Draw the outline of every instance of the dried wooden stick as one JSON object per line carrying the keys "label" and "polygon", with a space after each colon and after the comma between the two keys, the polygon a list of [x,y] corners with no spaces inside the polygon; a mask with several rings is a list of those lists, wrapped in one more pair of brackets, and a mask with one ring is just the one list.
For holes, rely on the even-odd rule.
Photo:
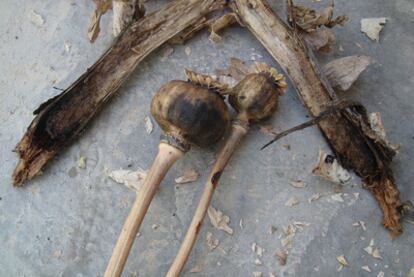
{"label": "dried wooden stick", "polygon": [[212,196],[226,165],[243,137],[248,132],[250,123],[262,120],[271,116],[276,109],[278,102],[278,98],[283,92],[286,84],[282,75],[277,73],[275,69],[271,68],[264,64],[256,64],[256,72],[248,75],[238,84],[232,89],[233,93],[229,94],[229,100],[232,106],[238,111],[237,119],[233,121],[231,133],[224,147],[220,152],[206,183],[204,190],[186,235],[177,255],[166,276],[169,277],[175,277],[179,276],[189,256],[198,234],[211,201]]}
{"label": "dried wooden stick", "polygon": [[[365,186],[375,197],[383,211],[383,225],[390,230],[392,236],[396,236],[402,233],[401,217],[399,210],[400,203],[399,192],[394,182],[393,175],[390,164],[395,152],[380,138],[373,131],[368,123],[364,109],[351,108],[330,116],[319,123],[319,127],[336,154],[342,165],[348,169],[352,169],[363,179]],[[306,107],[312,116],[317,116],[336,100],[335,93],[322,73],[308,48],[296,31],[290,28],[274,13],[265,0],[235,0],[232,8],[238,15],[243,24],[250,30],[287,73]]]}
{"label": "dried wooden stick", "polygon": [[[210,145],[221,138],[229,122],[229,114],[226,105],[221,96],[212,89],[206,88],[209,84],[199,78],[190,82],[178,81],[172,81],[162,87],[154,97],[151,106],[151,113],[161,127],[165,132],[164,138],[160,141],[159,151],[147,176],[123,227],[109,262],[104,277],[120,276],[128,257],[131,248],[137,233],[152,200],[162,180],[173,163],[190,149],[190,143],[202,146]],[[191,76],[197,76],[194,72]]]}
{"label": "dried wooden stick", "polygon": [[60,150],[72,142],[85,128],[90,121],[115,93],[142,60],[149,54],[169,39],[193,24],[208,13],[221,9],[224,1],[204,0],[176,0],[167,4],[161,9],[128,26],[126,30],[117,38],[115,42],[89,70],[85,73],[67,89],[60,94],[42,104],[34,113],[36,115],[23,137],[16,147],[20,159],[13,173],[13,184],[19,187],[26,181],[31,179],[39,173],[49,160],[53,158]]}

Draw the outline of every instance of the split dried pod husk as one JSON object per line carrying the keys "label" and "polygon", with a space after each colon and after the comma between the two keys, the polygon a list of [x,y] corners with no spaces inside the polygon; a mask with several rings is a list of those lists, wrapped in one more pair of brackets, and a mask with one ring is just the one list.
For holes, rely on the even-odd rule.
{"label": "split dried pod husk", "polygon": [[253,73],[249,74],[230,90],[228,90],[230,104],[235,108],[238,113],[232,124],[231,133],[224,146],[218,155],[217,159],[211,171],[207,182],[193,218],[184,240],[177,255],[166,276],[171,277],[179,276],[188,258],[192,248],[195,242],[211,200],[212,196],[224,169],[241,140],[248,131],[251,123],[260,121],[268,118],[277,110],[279,96],[283,94],[287,86],[284,76],[278,73],[277,70],[263,63],[257,63]]}
{"label": "split dried pod husk", "polygon": [[226,87],[221,85],[216,86],[212,79],[206,78],[200,74],[187,70],[188,81],[174,80],[161,87],[153,98],[151,105],[151,113],[164,132],[161,138],[158,153],[139,192],[123,227],[106,270],[105,276],[120,276],[137,233],[152,200],[160,183],[174,162],[190,149],[190,145],[197,145],[202,147],[210,145],[219,140],[223,135],[229,124],[229,113],[221,93]]}

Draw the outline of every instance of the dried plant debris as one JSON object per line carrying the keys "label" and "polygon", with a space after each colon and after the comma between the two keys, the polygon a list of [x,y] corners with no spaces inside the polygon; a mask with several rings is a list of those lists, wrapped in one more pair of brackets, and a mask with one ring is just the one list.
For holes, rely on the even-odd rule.
{"label": "dried plant debris", "polygon": [[385,273],[382,271],[380,271],[377,275],[377,277],[385,277]]}
{"label": "dried plant debris", "polygon": [[263,277],[262,272],[253,272],[253,276],[256,277],[262,277],[262,275]]}
{"label": "dried plant debris", "polygon": [[237,22],[238,22],[237,15],[234,13],[228,13],[215,20],[210,26],[210,33],[209,40],[215,43],[217,43],[222,42],[223,38],[217,33],[221,31],[221,30]]}
{"label": "dried plant debris", "polygon": [[233,229],[228,225],[230,221],[230,218],[226,215],[223,214],[220,210],[216,209],[212,206],[210,206],[207,212],[211,223],[214,227],[227,233],[231,235],[233,234]]}
{"label": "dried plant debris", "polygon": [[371,58],[367,56],[358,56],[354,55],[333,60],[324,66],[323,70],[327,77],[332,87],[342,89],[340,90],[344,91],[348,90],[351,86],[358,78],[361,73],[371,64]]}
{"label": "dried plant debris", "polygon": [[285,204],[285,206],[290,207],[292,207],[299,204],[300,203],[299,199],[295,196],[293,196],[287,200]]}
{"label": "dried plant debris", "polygon": [[333,43],[334,44],[335,40],[335,36],[333,32],[329,29],[318,29],[317,31],[308,33],[309,32],[302,32],[301,35],[306,42],[309,48],[310,48],[314,51],[318,51],[323,53],[327,53],[331,52],[332,48]]}
{"label": "dried plant debris", "polygon": [[367,265],[363,266],[360,268],[367,272],[371,272],[371,270],[369,266]]}
{"label": "dried plant debris", "polygon": [[245,62],[237,58],[233,57],[231,58],[230,59],[230,64],[228,68],[223,70],[216,70],[216,74],[218,75],[218,79],[221,83],[223,77],[230,78],[234,80],[234,84],[242,80],[245,76],[251,72],[251,70],[249,66],[245,64]]}
{"label": "dried plant debris", "polygon": [[336,25],[344,25],[349,18],[345,15],[337,16],[339,17],[333,18],[334,4],[322,10],[318,11],[312,9],[304,6],[297,6],[292,4],[292,1],[289,1],[289,11],[291,17],[289,21],[294,23],[294,25],[299,27],[302,31],[310,32],[314,31],[323,26],[330,28],[334,27]]}
{"label": "dried plant debris", "polygon": [[277,249],[275,253],[275,254],[279,261],[279,264],[282,266],[286,265],[288,253],[285,249]]}
{"label": "dried plant debris", "polygon": [[161,61],[165,61],[171,56],[174,51],[174,48],[173,48],[169,46],[168,46],[164,48],[161,55]]}
{"label": "dried plant debris", "polygon": [[367,230],[366,225],[364,221],[356,221],[358,222],[354,222],[352,225],[356,227],[361,227],[363,231],[366,231]]}
{"label": "dried plant debris", "polygon": [[290,185],[296,188],[305,188],[307,184],[304,182],[300,180],[295,180],[297,181],[292,181],[291,180]]}
{"label": "dried plant debris", "polygon": [[322,195],[318,193],[314,194],[308,199],[309,204],[310,203],[314,201],[316,201],[320,199]]}
{"label": "dried plant debris", "polygon": [[264,134],[270,136],[274,137],[276,135],[279,133],[273,126],[269,125],[261,125],[263,124],[259,125],[259,131]]}
{"label": "dried plant debris", "polygon": [[150,118],[151,117],[145,116],[144,121],[145,128],[147,133],[150,134],[152,133],[153,129],[153,124]]}
{"label": "dried plant debris", "polygon": [[100,31],[100,20],[102,16],[103,15],[110,9],[112,8],[112,0],[92,0],[96,3],[96,7],[90,21],[88,29],[88,37],[90,41],[90,42],[94,42],[96,39]]}
{"label": "dried plant debris", "polygon": [[264,252],[266,251],[266,250],[258,245],[256,244],[258,243],[253,243],[251,247],[251,250],[260,257],[262,257]]}
{"label": "dried plant debris", "polygon": [[336,259],[340,265],[338,269],[338,271],[340,271],[344,268],[342,267],[348,266],[349,266],[349,265],[344,255],[339,255],[341,256],[337,256]]}
{"label": "dried plant debris", "polygon": [[379,18],[365,18],[361,20],[361,31],[367,35],[370,39],[379,42],[379,35],[387,20],[387,18],[383,17]]}
{"label": "dried plant debris", "polygon": [[210,251],[214,250],[219,244],[219,240],[213,236],[214,235],[210,232],[207,232],[206,236],[206,240],[205,240],[208,247]]}
{"label": "dried plant debris", "polygon": [[272,235],[277,231],[277,227],[276,227],[272,225],[270,225],[268,230],[268,234]]}
{"label": "dried plant debris", "polygon": [[382,115],[378,112],[368,113],[368,121],[372,130],[375,132],[376,136],[386,143],[388,147],[392,148],[393,150],[397,152],[399,150],[400,146],[399,144],[393,144],[388,141],[386,137],[386,131],[383,124],[381,116]]}
{"label": "dried plant debris", "polygon": [[129,188],[135,190],[135,191],[139,191],[143,181],[145,180],[147,173],[148,172],[140,168],[139,167],[136,171],[126,170],[121,169],[113,171],[108,174],[108,176],[116,182],[122,184],[123,184]]}
{"label": "dried plant debris", "polygon": [[373,257],[377,259],[383,259],[380,252],[378,248],[374,246],[374,241],[372,238],[368,246],[364,248],[364,251]]}
{"label": "dried plant debris", "polygon": [[82,156],[81,156],[78,161],[78,167],[82,169],[86,169],[87,160],[86,157]]}
{"label": "dried plant debris", "polygon": [[340,203],[344,202],[344,200],[342,196],[344,194],[340,193],[336,193],[336,194],[331,195],[331,198],[332,200],[338,202],[342,202]]}
{"label": "dried plant debris", "polygon": [[197,265],[195,266],[189,270],[189,273],[199,273],[203,271],[203,267],[201,265]]}
{"label": "dried plant debris", "polygon": [[282,238],[281,239],[281,243],[282,247],[286,248],[287,247],[291,247],[291,245],[292,241],[296,234],[297,229],[294,224],[289,224],[288,226],[283,228],[284,237]]}
{"label": "dried plant debris", "polygon": [[133,21],[138,19],[144,16],[145,12],[145,8],[140,2],[140,0],[112,0],[113,10],[113,34],[116,36],[129,24]]}
{"label": "dried plant debris", "polygon": [[177,184],[182,184],[189,183],[197,181],[199,177],[199,173],[193,169],[189,169],[182,175],[174,179]]}
{"label": "dried plant debris", "polygon": [[33,10],[31,10],[28,17],[31,22],[37,26],[40,27],[43,25],[44,25],[45,21],[43,17],[40,14]]}
{"label": "dried plant debris", "polygon": [[255,265],[259,265],[258,266],[263,264],[261,260],[257,258],[256,258],[254,262]]}
{"label": "dried plant debris", "polygon": [[343,184],[349,181],[351,177],[348,171],[341,166],[335,157],[324,152],[320,149],[318,158],[318,162],[316,166],[312,171],[312,173],[334,183]]}

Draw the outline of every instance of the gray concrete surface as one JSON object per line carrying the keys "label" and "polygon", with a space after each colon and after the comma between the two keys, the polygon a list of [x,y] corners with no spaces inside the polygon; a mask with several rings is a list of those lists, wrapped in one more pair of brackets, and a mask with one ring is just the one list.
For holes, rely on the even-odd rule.
{"label": "gray concrete surface", "polygon": [[[231,56],[247,60],[257,59],[278,66],[247,30],[236,27],[224,32],[225,44],[214,45],[209,42],[206,33],[198,35],[185,46],[175,46],[173,54],[163,62],[160,57],[165,46],[146,59],[107,107],[100,114],[79,140],[53,160],[42,175],[23,188],[12,188],[10,175],[18,159],[12,150],[33,118],[32,112],[40,103],[59,93],[53,86],[65,88],[90,66],[111,43],[110,13],[103,18],[101,35],[95,44],[90,44],[86,37],[86,30],[93,7],[92,1],[4,0],[0,2],[0,142],[0,276],[101,276],[134,197],[134,192],[108,178],[107,172],[121,168],[148,168],[156,152],[160,130],[157,126],[151,135],[145,133],[143,119],[148,115],[151,97],[162,84],[172,79],[184,79],[183,66],[203,72],[212,72],[217,68],[225,68]],[[405,233],[393,242],[380,224],[382,215],[376,203],[368,192],[362,189],[358,178],[354,176],[350,184],[342,188],[344,202],[333,201],[331,196],[340,189],[310,173],[317,159],[318,149],[329,150],[317,127],[290,135],[263,152],[257,149],[269,139],[255,128],[246,138],[226,170],[212,204],[229,216],[235,233],[231,236],[216,229],[206,220],[199,239],[182,276],[253,276],[253,272],[261,272],[266,277],[271,272],[278,276],[382,276],[406,276],[414,264],[414,226],[404,222]],[[336,0],[337,13],[347,13],[352,20],[343,27],[336,28],[337,40],[332,54],[319,55],[321,65],[337,57],[355,54],[370,55],[375,61],[347,93],[339,93],[343,97],[362,101],[372,111],[380,111],[390,139],[403,145],[394,163],[395,175],[403,200],[414,200],[412,157],[414,136],[414,77],[414,2],[410,0],[376,0],[354,1]],[[216,150],[220,144],[207,149],[194,149],[174,166],[165,179],[148,212],[125,269],[124,276],[163,276],[174,256],[190,221]],[[281,101],[279,110],[269,123],[279,129],[284,129],[306,120],[307,113],[291,87]],[[295,221],[310,222],[293,239],[286,266],[280,266],[273,252],[281,246],[280,237],[283,227]],[[360,30],[359,20],[366,17],[385,17],[389,20],[382,32],[379,43],[371,42]],[[202,174],[199,180],[190,184],[176,186],[173,180],[188,168],[194,168]],[[384,259],[375,259],[363,251],[372,238]],[[210,232],[221,241],[219,247],[210,252],[205,242],[206,232]],[[29,19],[32,10],[44,17],[44,25],[37,26]],[[294,188],[288,183],[296,178],[304,181],[309,185],[302,189]],[[350,265],[337,273],[339,255],[345,256]],[[259,258],[251,249],[253,242],[267,250]],[[292,196],[298,197],[300,204],[287,208],[284,203]],[[80,156],[87,157],[87,167],[84,171],[76,166]],[[317,192],[325,196],[309,204],[307,199]],[[359,220],[365,221],[367,231],[351,225]],[[273,235],[267,234],[270,224],[278,228]],[[198,273],[189,273],[190,269],[198,265],[202,270]],[[272,1],[273,7],[282,11],[283,4]],[[187,45],[193,50],[189,57],[183,52]],[[369,265],[371,274],[360,268]],[[285,150],[283,144],[290,144],[291,151]],[[256,257],[262,261],[262,265],[254,264]],[[156,231],[151,228],[154,224],[160,225]],[[329,4],[323,0],[316,5]],[[243,219],[243,230],[238,224]],[[338,51],[340,44],[345,51]],[[352,194],[359,193],[359,200]]]}

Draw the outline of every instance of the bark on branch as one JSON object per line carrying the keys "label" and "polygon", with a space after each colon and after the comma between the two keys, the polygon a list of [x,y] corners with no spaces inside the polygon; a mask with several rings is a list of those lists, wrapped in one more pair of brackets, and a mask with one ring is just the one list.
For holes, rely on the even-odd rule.
{"label": "bark on branch", "polygon": [[[392,171],[390,167],[390,163],[395,153],[383,140],[379,139],[369,126],[365,109],[349,108],[332,115],[321,121],[318,125],[343,166],[349,169],[353,169],[363,179],[365,186],[374,196],[383,211],[383,225],[390,230],[392,236],[398,236],[402,231],[399,209],[400,205],[399,192],[394,182]],[[235,0],[232,8],[239,16],[242,22],[256,37],[264,46],[273,57],[287,73],[306,107],[312,116],[316,117],[336,100],[335,92],[326,80],[311,53],[297,32],[289,27],[274,13],[265,0]]]}
{"label": "bark on branch", "polygon": [[36,115],[23,137],[16,147],[20,159],[13,173],[13,184],[19,186],[39,173],[49,160],[53,158],[59,150],[73,141],[102,107],[109,100],[142,60],[155,49],[188,27],[199,21],[202,17],[222,7],[225,1],[205,0],[177,0],[167,4],[161,9],[132,24],[118,37],[114,43],[93,66],[68,88],[58,95],[42,104],[34,113]]}

